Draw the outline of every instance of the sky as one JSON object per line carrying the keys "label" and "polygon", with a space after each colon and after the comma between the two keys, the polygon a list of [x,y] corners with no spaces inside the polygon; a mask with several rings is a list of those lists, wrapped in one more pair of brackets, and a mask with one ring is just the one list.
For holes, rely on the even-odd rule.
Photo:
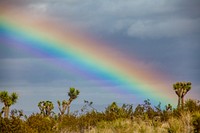
{"label": "sky", "polygon": [[[122,69],[127,67],[116,66],[110,59],[117,60],[119,64],[124,62],[128,64],[134,64],[139,71],[149,72],[146,79],[139,83],[148,86],[148,80],[152,78],[159,81],[156,84],[161,84],[169,89],[166,97],[173,98],[175,102],[177,98],[173,89],[172,84],[178,81],[188,81],[192,82],[192,90],[187,94],[186,98],[199,99],[200,93],[200,64],[199,60],[200,40],[200,0],[110,0],[41,0],[8,0],[4,1],[0,1],[0,10],[5,10],[0,14],[12,19],[12,15],[8,16],[5,12],[11,11],[14,16],[22,16],[18,18],[13,18],[13,22],[21,22],[21,17],[28,22],[35,23],[42,21],[47,21],[51,24],[56,23],[57,28],[63,27],[62,31],[70,29],[74,37],[78,39],[82,37],[96,42],[93,55],[97,54],[108,55],[108,60],[103,58],[99,58],[102,63],[111,61],[111,68]],[[64,61],[66,66],[71,65],[70,63],[75,61],[72,59],[65,59],[65,57],[56,57],[52,58],[37,55],[32,53],[32,49],[26,50],[11,46],[4,43],[1,38],[0,43],[0,90],[5,90],[11,92],[17,92],[19,95],[19,100],[12,108],[22,109],[26,112],[39,112],[37,105],[40,100],[51,100],[55,105],[55,110],[57,110],[56,100],[61,100],[68,99],[67,94],[69,88],[74,87],[80,90],[80,96],[71,104],[74,110],[79,109],[84,104],[83,100],[93,101],[95,107],[103,111],[107,105],[115,101],[120,104],[125,103],[136,105],[143,102],[151,94],[147,91],[137,92],[126,89],[126,85],[118,81],[120,76],[114,76],[111,80],[110,77],[97,78],[101,73],[95,60],[91,60],[95,67],[89,67],[83,70],[86,73],[93,74],[93,78],[80,75],[77,71],[85,66],[73,66],[75,71],[71,71],[67,66],[65,70],[57,64]],[[161,99],[151,99],[154,105],[158,104]],[[87,48],[93,45],[89,45],[85,48],[80,49],[87,53]],[[87,61],[87,58],[79,58],[79,61]],[[109,49],[110,53],[103,52],[104,49]],[[102,73],[109,73],[109,69]],[[137,73],[135,78],[139,79]],[[34,28],[40,31],[39,27]],[[164,79],[159,80],[159,76]],[[82,57],[88,57],[83,54]],[[156,96],[161,94],[153,94]],[[165,96],[165,94],[160,95]]]}

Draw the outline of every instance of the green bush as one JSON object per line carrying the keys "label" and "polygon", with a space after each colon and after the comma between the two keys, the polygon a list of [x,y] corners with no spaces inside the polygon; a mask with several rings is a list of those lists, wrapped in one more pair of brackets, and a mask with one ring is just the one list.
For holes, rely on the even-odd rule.
{"label": "green bush", "polygon": [[104,113],[104,119],[108,121],[112,121],[120,118],[131,118],[133,115],[133,106],[129,104],[123,104],[122,107],[119,107],[116,102],[113,102],[112,104],[107,107]]}
{"label": "green bush", "polygon": [[11,131],[11,127],[10,120],[8,118],[4,118],[0,117],[0,132],[3,132],[1,133],[6,132],[10,132]]}
{"label": "green bush", "polygon": [[31,133],[32,131],[33,130],[29,129],[25,122],[18,117],[14,117],[14,116],[10,118],[4,118],[0,117],[0,132],[3,133]]}
{"label": "green bush", "polygon": [[185,101],[185,110],[187,111],[194,112],[200,110],[200,101],[191,99],[189,99]]}
{"label": "green bush", "polygon": [[194,133],[200,133],[200,113],[198,112],[196,113],[192,116],[192,122],[194,129]]}
{"label": "green bush", "polygon": [[61,132],[65,132],[78,131],[79,130],[78,125],[78,120],[76,116],[74,115],[63,115],[60,119],[59,117],[58,126],[58,130]]}
{"label": "green bush", "polygon": [[158,105],[157,109],[158,111],[156,112],[151,106],[150,100],[148,99],[146,100],[144,100],[144,104],[139,104],[136,108],[133,114],[135,117],[140,118],[143,120],[153,119],[154,117],[160,115],[161,111],[159,108],[160,104]]}
{"label": "green bush", "polygon": [[55,131],[54,126],[55,128],[55,120],[51,117],[44,117],[43,115],[39,114],[32,114],[26,121],[27,126],[33,130],[33,132],[38,133],[50,133]]}

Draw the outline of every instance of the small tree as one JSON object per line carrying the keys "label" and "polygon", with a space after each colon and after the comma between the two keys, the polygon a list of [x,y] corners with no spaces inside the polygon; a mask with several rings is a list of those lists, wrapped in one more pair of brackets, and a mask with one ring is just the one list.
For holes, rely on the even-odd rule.
{"label": "small tree", "polygon": [[69,101],[68,105],[67,114],[69,114],[70,110],[70,106],[71,102],[77,98],[80,92],[78,92],[80,91],[75,89],[75,88],[70,88],[70,92],[69,90],[68,95],[70,97],[68,101]]}
{"label": "small tree", "polygon": [[[147,100],[144,100],[144,104],[140,104],[136,107],[134,112],[134,116],[139,117],[145,120],[146,119],[150,119],[148,118],[152,119],[156,113],[155,112],[153,108],[151,107],[151,103],[149,99],[145,99]],[[160,103],[157,107],[158,111],[160,107],[159,108],[160,105]]]}
{"label": "small tree", "polygon": [[58,106],[60,113],[61,116],[64,115],[64,114],[66,110],[68,105],[69,105],[68,101],[64,100],[62,102],[62,106],[61,103],[58,99],[57,104],[58,102]]}
{"label": "small tree", "polygon": [[4,117],[7,118],[8,118],[9,114],[10,106],[16,103],[18,98],[18,95],[14,92],[9,95],[7,91],[1,91],[0,94],[0,100],[3,104],[4,102],[4,107],[2,109],[2,113],[4,113]]}
{"label": "small tree", "polygon": [[191,99],[187,99],[185,102],[184,109],[187,111],[193,112],[198,111],[200,110],[200,101],[198,100]]}
{"label": "small tree", "polygon": [[178,106],[176,107],[180,108],[181,107],[183,111],[184,107],[184,97],[191,88],[191,82],[178,82],[174,84],[173,83],[173,88],[174,88],[176,95],[177,93],[178,99]]}
{"label": "small tree", "polygon": [[74,89],[76,88],[70,88],[68,93],[69,99],[67,101],[65,100],[62,101],[62,105],[61,107],[61,102],[59,100],[57,101],[59,110],[62,116],[63,114],[64,116],[64,114],[67,109],[67,114],[69,115],[70,110],[70,106],[71,102],[77,98],[80,92],[79,91],[79,90]]}
{"label": "small tree", "polygon": [[41,114],[43,114],[45,116],[49,116],[54,112],[52,111],[54,108],[54,106],[52,102],[50,101],[40,101],[38,104],[39,110],[40,108]]}

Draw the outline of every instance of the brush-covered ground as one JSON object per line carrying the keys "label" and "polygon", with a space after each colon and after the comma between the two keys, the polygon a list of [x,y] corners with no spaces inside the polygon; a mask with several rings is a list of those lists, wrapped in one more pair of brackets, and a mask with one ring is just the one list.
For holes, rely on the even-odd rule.
{"label": "brush-covered ground", "polygon": [[186,101],[184,105],[184,109],[180,109],[172,108],[171,104],[166,105],[164,109],[161,109],[161,103],[153,107],[148,99],[143,102],[143,104],[139,104],[133,111],[133,106],[129,104],[125,104],[121,106],[119,106],[114,102],[107,107],[104,112],[99,112],[94,109],[91,102],[85,101],[85,105],[79,111],[71,113],[67,115],[59,115],[53,113],[48,116],[42,113],[34,113],[28,117],[24,115],[22,111],[18,110],[12,110],[9,118],[0,117],[0,132],[3,133],[194,133],[192,132],[199,133],[200,131],[200,105],[199,101],[190,99]]}

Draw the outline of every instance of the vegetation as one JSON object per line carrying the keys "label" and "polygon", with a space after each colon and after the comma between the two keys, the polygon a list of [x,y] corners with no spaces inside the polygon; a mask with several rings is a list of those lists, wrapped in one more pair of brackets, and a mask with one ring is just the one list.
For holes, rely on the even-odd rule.
{"label": "vegetation", "polygon": [[[144,103],[137,105],[134,110],[133,105],[129,104],[124,104],[120,107],[115,101],[106,107],[104,111],[98,112],[93,106],[93,102],[84,101],[85,105],[77,112],[70,112],[70,106],[73,100],[77,98],[80,92],[74,88],[70,88],[68,94],[69,98],[68,100],[58,101],[58,106],[60,113],[56,114],[53,112],[54,106],[51,101],[41,101],[37,104],[40,110],[40,113],[33,113],[28,117],[24,115],[22,110],[17,110],[15,109],[10,111],[10,116],[0,116],[0,132],[4,132],[29,133],[66,133],[70,132],[77,133],[96,133],[100,132],[109,133],[114,133],[119,132],[128,133],[132,132],[137,133],[191,133],[189,132],[200,133],[200,102],[197,100],[189,99],[184,102],[181,101],[185,95],[190,89],[187,89],[180,94],[181,103],[177,103],[182,107],[173,108],[170,104],[166,105],[164,109],[161,108],[161,102],[156,106],[152,106],[149,99],[144,100]],[[181,87],[174,87],[176,93],[179,93]],[[1,100],[2,104],[6,101],[4,97]],[[7,93],[4,91],[1,95]],[[66,109],[67,113],[65,114]],[[15,100],[16,103],[16,97]]]}
{"label": "vegetation", "polygon": [[174,88],[176,95],[177,93],[178,99],[178,108],[180,108],[181,107],[183,111],[184,107],[184,97],[191,88],[191,82],[178,82],[175,84],[173,84],[173,88]]}
{"label": "vegetation", "polygon": [[53,112],[54,113],[52,110],[54,109],[54,106],[52,102],[50,101],[40,101],[38,104],[38,106],[40,110],[42,115],[46,116],[50,116]]}
{"label": "vegetation", "polygon": [[57,101],[59,108],[60,114],[62,117],[67,109],[67,114],[69,115],[70,110],[70,106],[71,102],[77,98],[80,92],[78,92],[80,91],[75,89],[75,88],[70,88],[68,94],[69,98],[68,101],[64,100],[62,101],[62,105],[61,107],[61,103],[59,100]]}
{"label": "vegetation", "polygon": [[0,101],[4,104],[4,108],[3,106],[1,113],[2,115],[4,112],[4,117],[7,118],[8,118],[10,109],[10,106],[16,103],[18,98],[18,95],[16,93],[12,93],[10,96],[9,93],[7,91],[4,91],[0,92]]}

